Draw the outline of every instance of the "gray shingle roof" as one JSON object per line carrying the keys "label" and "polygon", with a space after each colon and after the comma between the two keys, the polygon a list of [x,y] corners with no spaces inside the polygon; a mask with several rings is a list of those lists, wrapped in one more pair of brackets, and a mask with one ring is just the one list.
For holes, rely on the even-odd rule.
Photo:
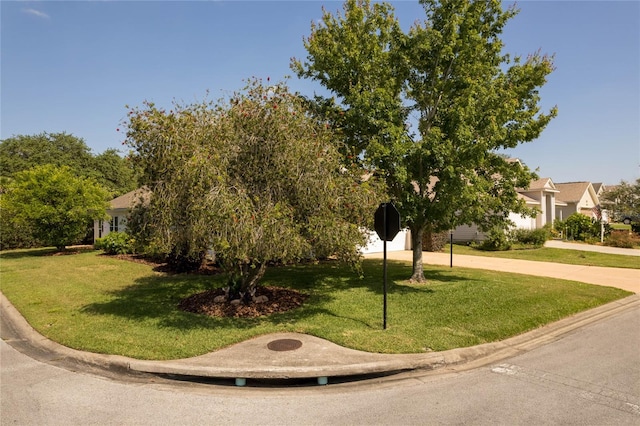
{"label": "gray shingle roof", "polygon": [[590,182],[570,182],[568,183],[556,183],[556,187],[560,192],[556,195],[556,199],[562,201],[569,203],[579,202],[582,197],[588,189],[591,184]]}
{"label": "gray shingle roof", "polygon": [[129,192],[110,201],[110,209],[114,210],[119,209],[128,209],[132,207],[141,197],[147,201],[149,193],[146,188],[140,188]]}

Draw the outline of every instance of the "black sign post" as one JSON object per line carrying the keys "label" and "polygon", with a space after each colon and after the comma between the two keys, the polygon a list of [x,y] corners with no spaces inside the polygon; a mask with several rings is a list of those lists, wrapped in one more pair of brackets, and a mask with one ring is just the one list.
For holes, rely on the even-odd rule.
{"label": "black sign post", "polygon": [[374,228],[377,234],[383,242],[383,329],[386,329],[387,321],[387,241],[392,241],[400,230],[400,214],[393,204],[389,203],[382,203],[376,211],[374,217]]}
{"label": "black sign post", "polygon": [[450,233],[450,268],[454,267],[453,266],[453,230],[451,230]]}

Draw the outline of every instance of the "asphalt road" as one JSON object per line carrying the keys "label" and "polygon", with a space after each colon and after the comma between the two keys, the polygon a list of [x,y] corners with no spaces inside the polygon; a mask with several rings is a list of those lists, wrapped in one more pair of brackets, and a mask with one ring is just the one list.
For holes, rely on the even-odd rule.
{"label": "asphalt road", "polygon": [[343,425],[375,424],[398,425],[463,424],[494,425],[535,424],[640,425],[640,309],[633,308],[572,332],[557,341],[495,364],[477,368],[469,365],[433,373],[417,372],[359,382],[325,386],[276,388],[241,388],[198,383],[173,382],[165,379],[126,379],[122,377],[105,378],[82,372],[73,372],[36,361],[15,350],[4,341],[0,343],[0,417],[2,425],[143,424],[166,425],[217,424],[311,425],[320,424]]}

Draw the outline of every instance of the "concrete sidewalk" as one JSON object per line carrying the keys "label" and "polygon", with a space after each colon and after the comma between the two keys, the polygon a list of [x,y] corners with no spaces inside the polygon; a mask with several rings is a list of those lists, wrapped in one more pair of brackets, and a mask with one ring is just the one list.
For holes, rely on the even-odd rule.
{"label": "concrete sidewalk", "polygon": [[586,244],[587,243],[570,242],[555,240],[550,240],[545,243],[545,247],[553,248],[577,250],[603,253],[610,254],[633,256],[640,256],[640,249],[621,248]]}
{"label": "concrete sidewalk", "polygon": [[[381,374],[411,370],[433,370],[445,368],[471,368],[496,362],[554,341],[571,331],[610,316],[632,309],[640,309],[640,295],[637,294],[579,314],[504,341],[440,352],[396,355],[368,353],[345,348],[317,337],[294,333],[281,333],[261,336],[217,351],[193,358],[167,361],[147,361],[118,356],[96,354],[74,350],[51,341],[36,332],[6,298],[0,292],[0,333],[3,340],[35,359],[67,369],[109,374],[159,374],[171,377],[233,379],[238,386],[244,385],[247,379],[283,379],[300,378],[315,379],[320,384],[326,384],[331,378]],[[600,268],[471,256],[454,255],[454,267],[469,267],[569,279],[623,288],[638,293],[640,289],[640,271],[611,268]],[[449,265],[449,254],[424,252],[424,263]],[[389,253],[387,258],[411,262],[411,251]],[[383,257],[381,253],[366,256],[370,258]]]}

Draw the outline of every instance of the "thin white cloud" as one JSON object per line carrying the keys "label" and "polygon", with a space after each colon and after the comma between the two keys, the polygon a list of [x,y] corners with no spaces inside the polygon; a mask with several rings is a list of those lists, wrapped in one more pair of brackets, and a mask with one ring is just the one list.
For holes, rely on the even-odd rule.
{"label": "thin white cloud", "polygon": [[25,8],[27,9],[23,9],[23,12],[40,18],[46,19],[50,19],[50,16],[45,13],[35,9],[29,8]]}

